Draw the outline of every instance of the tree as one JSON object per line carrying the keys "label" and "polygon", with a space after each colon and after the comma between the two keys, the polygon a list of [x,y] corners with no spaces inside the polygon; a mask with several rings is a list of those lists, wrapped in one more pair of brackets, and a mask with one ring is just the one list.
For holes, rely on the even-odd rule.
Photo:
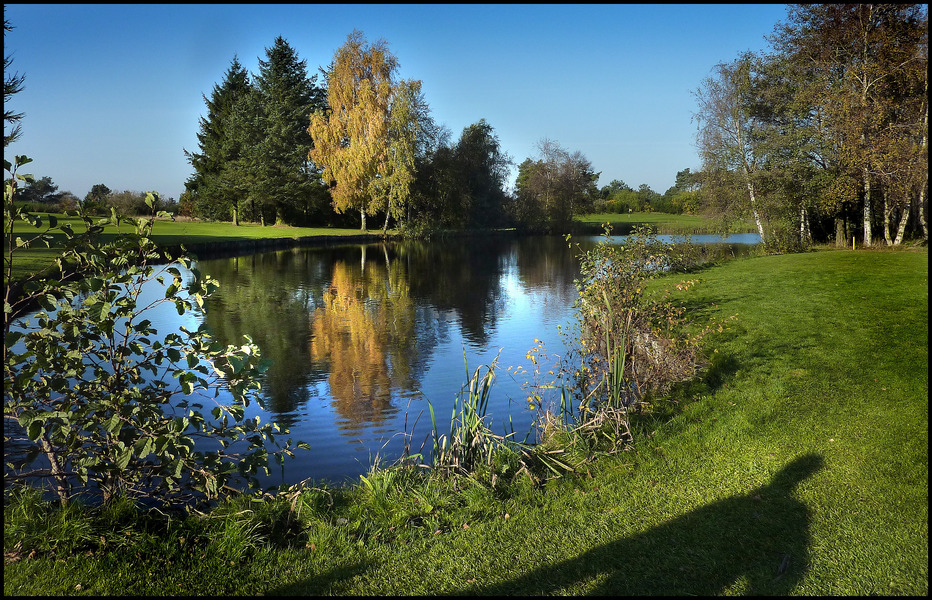
{"label": "tree", "polygon": [[198,215],[216,220],[232,218],[234,225],[238,223],[238,210],[245,197],[245,190],[237,184],[234,170],[240,158],[248,147],[247,141],[237,134],[242,132],[235,128],[233,120],[238,106],[251,91],[248,73],[235,55],[220,84],[214,86],[211,97],[202,96],[207,107],[207,116],[199,118],[199,130],[197,134],[199,152],[183,151],[196,172],[186,181],[185,185]]}
{"label": "tree", "polygon": [[698,104],[698,110],[694,117],[699,123],[697,142],[703,162],[703,169],[709,178],[708,183],[721,182],[726,173],[738,173],[746,190],[748,206],[762,240],[766,237],[758,203],[757,181],[759,174],[759,164],[762,158],[759,131],[759,123],[754,112],[754,79],[759,59],[752,53],[745,53],[734,62],[715,65],[713,76],[706,79],[701,88],[695,94]]}
{"label": "tree", "polygon": [[701,185],[699,173],[694,173],[688,168],[678,172],[674,184],[663,195],[662,199],[663,207],[670,209],[665,212],[672,212],[676,214],[698,214],[700,206],[700,190]]}
{"label": "tree", "polygon": [[541,156],[536,160],[528,159],[521,164],[516,182],[516,197],[520,210],[516,217],[526,228],[551,230],[564,228],[571,222],[574,215],[590,209],[598,191],[595,184],[599,174],[592,172],[591,163],[578,151],[570,153],[555,142],[543,138],[537,145]]}
{"label": "tree", "polygon": [[101,184],[95,184],[87,194],[84,199],[85,202],[94,202],[101,203],[113,192],[104,184],[100,183]]}
{"label": "tree", "polygon": [[604,199],[608,199],[614,194],[620,191],[633,191],[631,187],[624,182],[616,179],[611,181],[608,185],[604,186],[600,189],[600,196]]}
{"label": "tree", "polygon": [[23,201],[29,203],[36,203],[51,204],[59,201],[62,194],[58,192],[58,185],[54,184],[50,177],[46,176],[35,180],[21,190],[17,196],[17,200]]}
{"label": "tree", "polygon": [[394,75],[398,65],[396,57],[389,51],[387,42],[380,40],[371,45],[367,43],[362,32],[354,30],[335,54],[332,66],[326,71],[327,107],[311,113],[308,130],[315,143],[308,156],[322,171],[322,177],[331,187],[334,208],[339,214],[349,210],[359,210],[361,218],[361,230],[366,231],[366,217],[373,192],[377,193],[379,172],[389,145],[388,127]]}
{"label": "tree", "polygon": [[388,138],[388,148],[379,170],[380,174],[375,188],[380,192],[373,197],[370,207],[372,211],[385,210],[383,234],[387,231],[390,215],[397,220],[404,215],[415,176],[415,164],[418,141],[422,134],[422,122],[424,113],[418,111],[420,107],[426,107],[421,91],[421,81],[400,81],[393,89],[391,105],[389,111]]}
{"label": "tree", "polygon": [[[4,77],[4,148],[20,137],[22,129],[19,121],[23,118],[24,114],[20,112],[15,112],[10,106],[11,97],[23,90],[25,76],[11,71],[13,56],[4,54]],[[6,18],[4,5],[4,40],[7,32],[14,28]],[[13,126],[7,134],[7,125]]]}
{"label": "tree", "polygon": [[462,212],[463,222],[467,227],[496,227],[504,224],[506,196],[504,190],[505,180],[513,163],[507,153],[502,151],[500,142],[492,127],[483,118],[479,121],[464,128],[460,138],[453,151],[453,158],[459,170],[459,208]]}
{"label": "tree", "polygon": [[259,59],[259,72],[253,79],[261,139],[248,155],[254,164],[251,170],[257,178],[253,183],[253,193],[259,197],[263,206],[278,223],[301,221],[306,224],[311,214],[318,212],[315,204],[321,197],[321,184],[319,173],[307,157],[313,145],[307,126],[308,115],[325,107],[324,92],[315,85],[317,75],[308,78],[305,60],[298,60],[297,52],[279,35],[271,48],[266,48],[266,60]]}

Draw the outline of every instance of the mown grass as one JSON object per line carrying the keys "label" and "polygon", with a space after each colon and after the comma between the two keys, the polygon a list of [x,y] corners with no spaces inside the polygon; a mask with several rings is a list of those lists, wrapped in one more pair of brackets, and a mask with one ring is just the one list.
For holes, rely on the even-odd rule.
{"label": "mown grass", "polygon": [[[710,217],[694,215],[639,212],[641,213],[596,213],[574,217],[576,221],[588,227],[598,228],[605,223],[609,223],[617,229],[627,229],[636,225],[650,225],[658,234],[685,234],[722,233],[722,223]],[[735,222],[730,224],[726,233],[743,233],[756,231],[753,224],[748,222]],[[602,233],[600,228],[596,233]]]}
{"label": "mown grass", "polygon": [[[84,511],[65,519],[70,529],[53,530],[55,509],[5,505],[5,594],[439,594],[672,594],[928,595],[928,251],[914,251],[829,251],[736,260],[688,276],[700,283],[676,294],[699,322],[730,319],[723,330],[705,339],[711,365],[703,377],[675,388],[669,399],[635,421],[635,445],[630,452],[600,459],[584,474],[533,487],[526,478],[507,479],[507,460],[495,467],[501,475],[493,486],[487,477],[431,479],[418,470],[373,471],[362,484],[340,489],[317,488],[270,503],[239,499],[206,516],[171,519]],[[48,542],[58,536],[78,541],[58,548]],[[683,277],[668,277],[657,284],[669,289]]]}
{"label": "mown grass", "polygon": [[[190,247],[203,244],[219,244],[238,241],[268,239],[358,235],[362,233],[359,229],[311,228],[272,225],[264,226],[257,223],[242,223],[236,227],[229,222],[209,222],[189,220],[160,220],[153,228],[152,240],[161,248],[183,245]],[[17,250],[13,278],[40,271],[53,262],[65,237],[60,231],[51,231],[53,239],[51,249],[39,243],[27,249]],[[85,231],[84,223],[79,217],[56,214],[59,225],[69,224],[76,233]],[[24,237],[34,235],[37,230],[25,221],[14,222],[13,235]],[[107,242],[120,232],[116,227],[107,224],[101,236]],[[125,225],[120,228],[124,234],[131,229]],[[4,244],[5,255],[8,246]]]}

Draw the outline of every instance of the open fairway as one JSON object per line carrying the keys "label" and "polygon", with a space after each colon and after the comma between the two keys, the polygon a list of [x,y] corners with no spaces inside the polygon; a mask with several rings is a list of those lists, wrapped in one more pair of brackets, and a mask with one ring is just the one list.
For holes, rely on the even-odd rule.
{"label": "open fairway", "polygon": [[[212,222],[188,220],[160,220],[153,226],[152,240],[162,248],[183,245],[189,248],[204,244],[215,244],[266,239],[364,235],[359,229],[311,228],[284,226],[262,226],[256,223],[242,223],[236,226],[229,222]],[[39,270],[50,264],[59,253],[58,245],[64,242],[65,236],[58,230],[51,232],[53,239],[51,249],[37,243],[25,250],[17,250],[13,274],[14,279]],[[85,231],[84,222],[78,217],[55,214],[59,225],[70,225],[76,233]],[[13,235],[27,238],[39,231],[24,221],[14,222]],[[101,239],[107,240],[118,234],[133,231],[129,225],[124,224],[118,229],[111,225],[105,226]],[[41,215],[47,223],[48,215]],[[377,235],[370,231],[373,238]]]}
{"label": "open fairway", "polygon": [[[649,225],[661,234],[685,234],[718,233],[722,225],[711,218],[697,215],[675,214],[646,212],[624,214],[616,213],[597,213],[577,216],[575,220],[580,223],[590,226],[599,226],[605,223],[610,223],[615,228],[626,228],[636,225]],[[749,222],[734,222],[725,233],[743,233],[756,231],[753,224]]]}
{"label": "open fairway", "polygon": [[[677,294],[698,321],[729,319],[723,330],[706,339],[712,365],[702,378],[675,390],[670,400],[639,421],[634,451],[600,460],[588,476],[551,481],[543,490],[519,485],[502,495],[466,485],[445,499],[418,493],[434,505],[427,517],[407,523],[391,520],[380,497],[362,488],[332,494],[333,506],[321,502],[303,512],[301,544],[286,548],[270,545],[235,553],[223,544],[229,531],[197,538],[176,524],[169,536],[148,533],[114,550],[98,546],[65,558],[42,554],[5,565],[4,593],[175,594],[573,594],[663,594],[926,595],[928,591],[928,251],[913,251],[828,251],[737,260],[688,276],[699,284]],[[658,283],[669,288],[683,277],[675,275]]]}

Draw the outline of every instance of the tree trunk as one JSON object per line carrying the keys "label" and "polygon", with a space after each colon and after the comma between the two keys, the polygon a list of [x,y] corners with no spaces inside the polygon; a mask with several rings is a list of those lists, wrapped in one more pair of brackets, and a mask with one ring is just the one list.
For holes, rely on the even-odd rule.
{"label": "tree trunk", "polygon": [[62,507],[67,506],[69,502],[69,493],[66,475],[58,461],[59,456],[48,440],[43,437],[40,440],[40,445],[50,464],[51,471],[56,488],[56,493],[58,494]]}
{"label": "tree trunk", "polygon": [[236,207],[234,207],[232,212],[233,226],[237,226],[239,225],[238,220],[238,211]]}
{"label": "tree trunk", "polygon": [[885,241],[888,246],[893,245],[893,240],[890,231],[890,222],[894,208],[890,204],[889,193],[887,189],[884,189],[883,196],[884,200],[883,213],[883,230]]}
{"label": "tree trunk", "polygon": [[387,229],[389,222],[390,212],[387,208],[386,211],[386,216],[382,232],[383,236],[387,233]]}
{"label": "tree trunk", "polygon": [[836,216],[835,219],[835,248],[843,248],[847,246],[847,243],[845,227],[845,222],[843,218]]}
{"label": "tree trunk", "polygon": [[360,208],[361,220],[361,231],[365,232],[367,231],[366,224],[366,213],[364,208]]}
{"label": "tree trunk", "polygon": [[899,245],[903,242],[906,227],[910,213],[910,205],[907,198],[907,203],[902,206],[901,214],[897,231],[896,236],[893,242],[893,245]]}
{"label": "tree trunk", "polygon": [[800,203],[800,243],[804,245],[811,243],[811,234],[808,216],[808,212],[804,203]]}
{"label": "tree trunk", "polygon": [[750,205],[753,217],[761,237],[762,243],[764,240],[764,229],[759,215],[757,210],[755,190],[746,169],[745,174],[746,174],[747,188],[749,192],[750,201]]}
{"label": "tree trunk", "polygon": [[926,201],[925,190],[928,184],[928,177],[926,177],[925,183],[920,190],[918,209],[919,220],[922,228],[922,233],[924,241],[928,241],[928,223],[926,217]]}
{"label": "tree trunk", "polygon": [[872,244],[871,211],[871,184],[867,168],[863,168],[864,187],[863,210],[863,238],[862,245],[869,248]]}

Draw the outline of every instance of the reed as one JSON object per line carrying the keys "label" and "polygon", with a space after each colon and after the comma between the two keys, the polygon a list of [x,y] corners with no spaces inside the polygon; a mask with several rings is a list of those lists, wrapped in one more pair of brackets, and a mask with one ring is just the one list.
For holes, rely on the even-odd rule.
{"label": "reed", "polygon": [[440,435],[432,403],[428,402],[432,425],[433,454],[432,461],[433,467],[438,470],[466,474],[473,472],[481,465],[491,466],[496,448],[502,446],[511,435],[503,436],[495,434],[488,425],[486,415],[498,360],[498,356],[488,365],[479,365],[470,376],[468,362],[464,353],[464,364],[466,369],[467,383],[457,395],[453,405],[449,433]]}

